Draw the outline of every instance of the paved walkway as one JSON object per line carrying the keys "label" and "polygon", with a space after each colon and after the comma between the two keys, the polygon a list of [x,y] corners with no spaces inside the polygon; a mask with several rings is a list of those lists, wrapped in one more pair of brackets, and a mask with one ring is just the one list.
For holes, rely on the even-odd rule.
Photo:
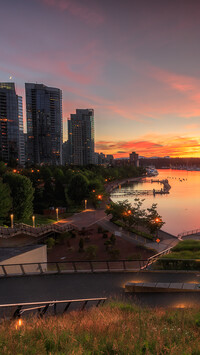
{"label": "paved walkway", "polygon": [[141,245],[142,245],[148,248],[153,249],[158,253],[162,251],[171,247],[175,246],[179,241],[176,237],[171,235],[171,236],[163,231],[159,231],[158,236],[159,238],[160,236],[161,241],[160,243],[154,242],[152,242],[145,238],[133,233],[123,230],[119,227],[118,227],[114,224],[107,219],[109,218],[105,218],[99,221],[98,222],[98,226],[99,225],[113,233],[117,233],[118,236],[134,244]]}
{"label": "paved walkway", "polygon": [[103,228],[134,244],[139,245],[144,245],[148,248],[153,249],[158,253],[164,251],[164,250],[174,246],[179,242],[178,238],[166,232],[162,231],[158,231],[158,236],[161,241],[159,243],[155,242],[152,242],[145,238],[134,233],[126,231],[112,223],[107,215],[105,214],[104,209],[95,210],[93,209],[89,209],[79,213],[75,214],[67,219],[62,220],[58,222],[61,226],[69,223],[75,225],[80,231],[83,227],[87,228],[97,223],[99,225]]}
{"label": "paved walkway", "polygon": [[[200,283],[200,273],[174,272],[153,272],[149,271],[147,272],[109,273],[89,274],[88,273],[80,274],[50,275],[35,276],[13,277],[0,279],[0,304],[10,303],[31,302],[52,300],[73,299],[99,297],[126,297],[124,287],[127,282],[182,282],[187,283],[192,282]],[[181,304],[189,303],[193,306],[197,304],[200,305],[200,299],[199,294],[191,294],[189,298],[187,294],[162,294],[157,293],[152,298],[152,294],[138,294],[130,297],[142,304],[147,304],[151,306],[175,306]]]}

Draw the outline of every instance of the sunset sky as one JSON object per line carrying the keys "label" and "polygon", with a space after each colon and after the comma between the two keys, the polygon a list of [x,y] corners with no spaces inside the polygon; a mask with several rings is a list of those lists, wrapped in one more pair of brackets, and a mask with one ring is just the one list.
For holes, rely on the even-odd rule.
{"label": "sunset sky", "polygon": [[194,0],[0,0],[0,35],[1,39],[0,62],[0,81],[9,81],[10,75],[16,84],[18,94],[25,96],[24,82],[36,82],[60,88],[63,92],[64,139],[67,140],[67,118],[78,108],[95,108],[95,125],[96,151],[123,157],[134,151],[144,156],[165,156],[200,157],[200,1]]}

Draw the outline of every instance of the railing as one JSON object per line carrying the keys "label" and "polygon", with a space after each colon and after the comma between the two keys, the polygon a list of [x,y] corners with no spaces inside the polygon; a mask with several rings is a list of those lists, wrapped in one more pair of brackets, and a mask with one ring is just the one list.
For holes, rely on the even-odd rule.
{"label": "railing", "polygon": [[193,229],[195,230],[186,231],[188,232],[179,233],[177,236],[179,240],[182,240],[182,237],[186,236],[193,235],[200,233],[200,229]]}
{"label": "railing", "polygon": [[51,224],[43,225],[39,227],[34,227],[21,223],[19,224],[15,224],[13,228],[9,227],[8,228],[4,227],[0,227],[0,238],[2,238],[6,239],[17,235],[22,233],[26,233],[27,235],[32,236],[36,238],[41,236],[50,232],[63,233],[63,232],[71,230],[75,228],[72,224],[58,225],[60,224]]}
{"label": "railing", "polygon": [[[49,309],[51,307],[53,307],[53,312],[56,316],[57,312],[57,306],[60,305],[65,305],[64,309],[60,309],[59,313],[60,313],[64,314],[69,308],[71,304],[81,303],[81,307],[80,309],[81,311],[85,309],[86,305],[90,302],[96,303],[97,308],[100,304],[104,304],[107,299],[108,298],[90,298],[86,299],[79,299],[55,301],[55,300],[39,302],[25,303],[8,304],[4,304],[0,305],[1,316],[5,316],[8,312],[9,310],[11,311],[13,307],[17,308],[14,311],[14,312],[11,317],[12,319],[21,318],[22,315],[26,312],[38,311],[37,312],[38,317],[42,318],[46,313]],[[26,308],[23,307],[28,307]]]}
{"label": "railing", "polygon": [[78,273],[89,272],[93,273],[98,272],[112,272],[138,271],[144,268],[144,266],[148,263],[148,259],[142,260],[134,259],[136,260],[111,260],[103,261],[105,260],[85,261],[70,261],[48,262],[28,263],[14,264],[0,265],[0,277],[14,276],[33,275],[51,274],[74,273]]}
{"label": "railing", "polygon": [[169,254],[171,250],[173,247],[173,246],[160,252],[156,254],[149,258],[148,259],[146,264],[141,268],[142,270],[147,269],[150,265],[154,263],[158,260],[160,256],[164,255]]}

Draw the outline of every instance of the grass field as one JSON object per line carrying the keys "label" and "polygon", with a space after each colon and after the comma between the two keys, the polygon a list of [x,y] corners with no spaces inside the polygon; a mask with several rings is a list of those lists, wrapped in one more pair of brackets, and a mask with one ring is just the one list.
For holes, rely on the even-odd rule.
{"label": "grass field", "polygon": [[154,269],[177,270],[200,270],[200,241],[194,240],[187,240],[179,242],[174,248],[172,248],[170,253],[161,257],[160,258],[153,266]]}
{"label": "grass field", "polygon": [[0,326],[0,355],[34,354],[41,355],[46,354],[95,355],[103,354],[112,355],[145,354],[196,355],[200,354],[200,309],[176,309],[170,310],[141,308],[132,304],[120,303],[114,301],[99,308],[93,308],[88,311],[74,311],[64,316],[44,318],[40,320],[36,318],[29,321],[23,320],[22,326],[16,329],[16,321],[9,322],[5,321]]}

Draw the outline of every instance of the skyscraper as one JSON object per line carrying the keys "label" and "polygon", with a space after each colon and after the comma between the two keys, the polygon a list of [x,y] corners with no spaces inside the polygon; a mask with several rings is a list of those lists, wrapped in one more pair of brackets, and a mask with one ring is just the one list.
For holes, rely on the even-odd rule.
{"label": "skyscraper", "polygon": [[15,161],[24,166],[23,153],[24,146],[23,139],[23,118],[22,101],[22,97],[16,95],[15,87],[14,83],[8,82],[10,83],[0,83],[0,157],[3,161],[11,163]]}
{"label": "skyscraper", "polygon": [[26,94],[27,126],[27,148],[28,162],[34,164],[48,164],[57,165],[62,164],[62,91],[56,88],[48,87],[42,84],[27,83],[25,84]]}
{"label": "skyscraper", "polygon": [[25,154],[25,140],[23,126],[23,100],[21,96],[18,96],[18,116],[19,134],[19,161],[20,165],[24,166],[26,161]]}
{"label": "skyscraper", "polygon": [[69,147],[70,163],[74,165],[83,165],[94,164],[94,109],[77,109],[75,114],[71,114],[71,118],[68,122],[68,137]]}

